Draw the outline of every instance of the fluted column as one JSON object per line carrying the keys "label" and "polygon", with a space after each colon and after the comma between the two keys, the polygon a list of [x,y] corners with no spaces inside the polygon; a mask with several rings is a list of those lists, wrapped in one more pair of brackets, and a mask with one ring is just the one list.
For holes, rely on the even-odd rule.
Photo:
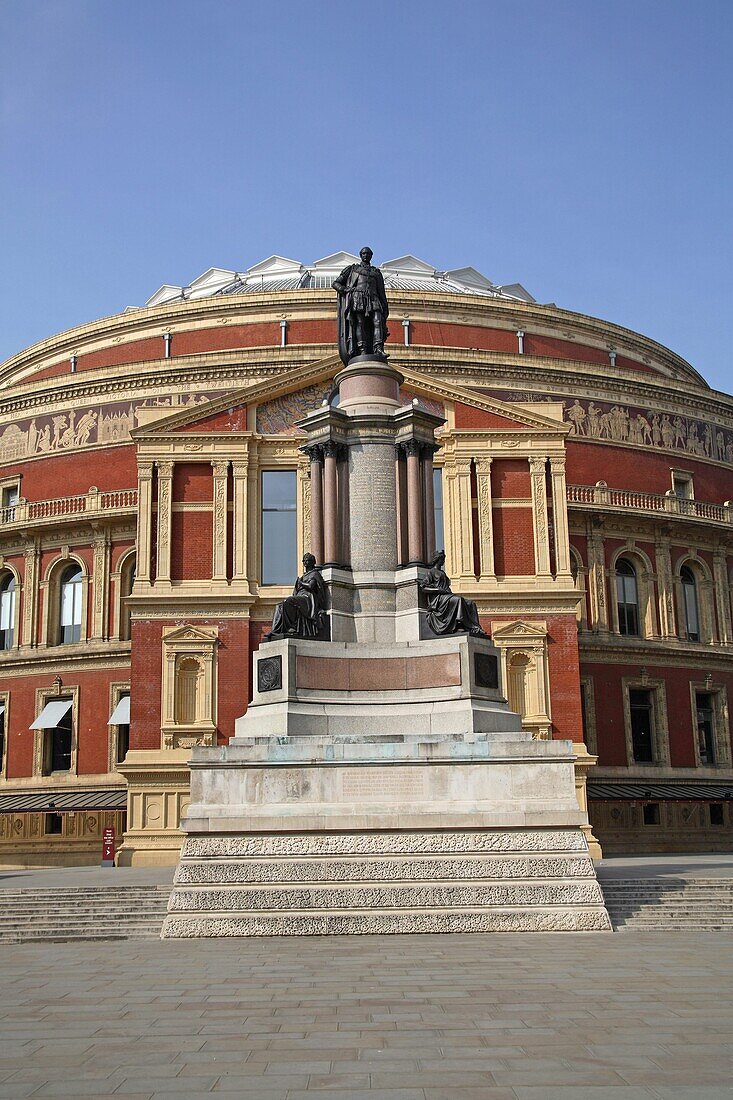
{"label": "fluted column", "polygon": [[478,522],[480,563],[481,569],[480,575],[482,579],[495,578],[495,571],[491,475],[492,457],[485,456],[476,459],[477,494],[478,502]]}
{"label": "fluted column", "polygon": [[136,580],[149,583],[151,574],[152,516],[152,484],[153,462],[139,462],[138,467],[138,514],[136,564],[135,566]]}
{"label": "fluted column", "polygon": [[228,461],[213,460],[211,464],[213,473],[213,518],[212,579],[226,582],[227,552],[227,487]]}
{"label": "fluted column", "polygon": [[338,533],[339,527],[338,504],[338,476],[337,465],[338,447],[336,443],[329,442],[324,445],[324,498],[323,505],[324,551],[325,565],[335,565],[339,563],[339,544]]}
{"label": "fluted column", "polygon": [[422,503],[420,457],[421,445],[417,440],[410,440],[405,445],[407,469],[407,507],[408,529],[408,558],[410,564],[420,563],[423,559],[423,540]]}
{"label": "fluted column", "polygon": [[171,547],[172,509],[172,482],[174,465],[173,461],[162,461],[157,464],[158,470],[158,510],[157,541],[157,564],[156,581],[170,582]]}
{"label": "fluted column", "polygon": [[321,447],[315,446],[309,449],[311,485],[311,544],[310,551],[315,556],[317,564],[323,564],[324,560],[323,471],[323,456]]}
{"label": "fluted column", "polygon": [[434,448],[426,445],[423,449],[422,460],[423,488],[423,505],[425,544],[425,562],[429,564],[435,553],[435,519],[433,469],[433,456]]}
{"label": "fluted column", "polygon": [[234,461],[233,466],[233,557],[232,580],[241,582],[247,580],[248,510],[248,461]]}
{"label": "fluted column", "polygon": [[407,564],[408,558],[407,524],[407,491],[406,464],[404,450],[401,445],[395,447],[395,466],[397,537],[397,566],[403,566]]}
{"label": "fluted column", "polygon": [[546,486],[546,457],[534,456],[529,459],[531,478],[532,504],[535,559],[535,571],[538,576],[551,577],[548,517]]}
{"label": "fluted column", "polygon": [[569,535],[567,508],[567,497],[565,471],[565,457],[550,457],[555,545],[556,573],[566,578],[572,578],[570,560]]}

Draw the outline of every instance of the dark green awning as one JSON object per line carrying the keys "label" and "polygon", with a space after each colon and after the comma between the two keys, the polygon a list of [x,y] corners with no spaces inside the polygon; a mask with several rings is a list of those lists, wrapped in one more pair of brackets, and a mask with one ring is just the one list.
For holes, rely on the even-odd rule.
{"label": "dark green awning", "polygon": [[127,802],[127,789],[101,789],[93,790],[86,789],[72,790],[51,790],[44,792],[12,793],[0,795],[0,813],[91,811],[108,811],[125,810]]}

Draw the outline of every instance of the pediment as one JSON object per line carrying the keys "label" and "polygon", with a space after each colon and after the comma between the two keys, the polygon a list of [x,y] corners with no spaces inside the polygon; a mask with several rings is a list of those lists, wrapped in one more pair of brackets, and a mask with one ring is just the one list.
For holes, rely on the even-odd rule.
{"label": "pediment", "polygon": [[190,298],[210,295],[217,290],[229,285],[236,279],[236,272],[214,267],[207,270],[191,282],[188,289]]}
{"label": "pediment", "polygon": [[464,268],[450,270],[445,273],[448,278],[454,279],[467,286],[475,287],[482,290],[489,290],[494,289],[494,284],[485,276],[476,269],[472,267],[462,267]]}
{"label": "pediment", "polygon": [[164,640],[167,644],[180,642],[204,644],[210,646],[217,640],[218,630],[214,627],[205,627],[189,624],[185,624],[179,627],[175,627],[169,630],[164,630],[163,635]]}
{"label": "pediment", "polygon": [[184,295],[184,290],[182,286],[176,286],[168,284],[163,284],[145,303],[145,307],[153,307],[180,298],[182,299]]}
{"label": "pediment", "polygon": [[359,262],[359,256],[344,251],[340,251],[322,258],[310,265],[313,270],[318,271],[325,269],[330,270],[334,269],[340,271],[346,266],[350,264]]}
{"label": "pediment", "polygon": [[546,639],[547,629],[544,624],[519,620],[511,622],[505,623],[493,622],[492,627],[492,639],[501,641],[516,640],[529,641]]}
{"label": "pediment", "polygon": [[410,254],[387,261],[379,265],[383,271],[392,272],[401,272],[407,274],[412,274],[422,276],[435,276],[437,272],[434,266]]}
{"label": "pediment", "polygon": [[304,268],[300,261],[275,254],[249,268],[246,273],[246,277],[255,276],[278,276],[288,274],[296,274],[304,272]]}

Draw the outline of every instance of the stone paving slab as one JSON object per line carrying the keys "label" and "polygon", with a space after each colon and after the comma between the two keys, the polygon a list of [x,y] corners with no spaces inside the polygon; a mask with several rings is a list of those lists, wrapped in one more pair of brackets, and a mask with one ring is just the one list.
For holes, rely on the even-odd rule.
{"label": "stone paving slab", "polygon": [[361,1100],[683,1100],[733,1100],[733,1007],[729,995],[733,973],[733,938],[724,934],[630,933],[621,938],[599,934],[406,936],[100,943],[32,944],[0,947],[0,1098],[113,1097],[125,1100],[191,1100],[220,1094],[267,1100]]}

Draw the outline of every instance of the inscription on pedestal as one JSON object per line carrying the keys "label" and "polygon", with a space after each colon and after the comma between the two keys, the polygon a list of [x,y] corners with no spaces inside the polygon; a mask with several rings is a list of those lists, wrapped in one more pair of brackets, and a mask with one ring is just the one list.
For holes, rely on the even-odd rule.
{"label": "inscription on pedestal", "polygon": [[475,653],[474,659],[475,682],[477,687],[481,687],[489,689],[498,689],[498,661],[495,655],[480,653]]}
{"label": "inscription on pedestal", "polygon": [[344,799],[353,799],[358,802],[373,801],[393,801],[412,800],[425,797],[425,772],[421,767],[403,769],[369,768],[344,771],[342,778],[342,792]]}
{"label": "inscription on pedestal", "polygon": [[262,693],[279,689],[282,687],[282,659],[280,655],[276,656],[257,660],[257,674],[258,692]]}

